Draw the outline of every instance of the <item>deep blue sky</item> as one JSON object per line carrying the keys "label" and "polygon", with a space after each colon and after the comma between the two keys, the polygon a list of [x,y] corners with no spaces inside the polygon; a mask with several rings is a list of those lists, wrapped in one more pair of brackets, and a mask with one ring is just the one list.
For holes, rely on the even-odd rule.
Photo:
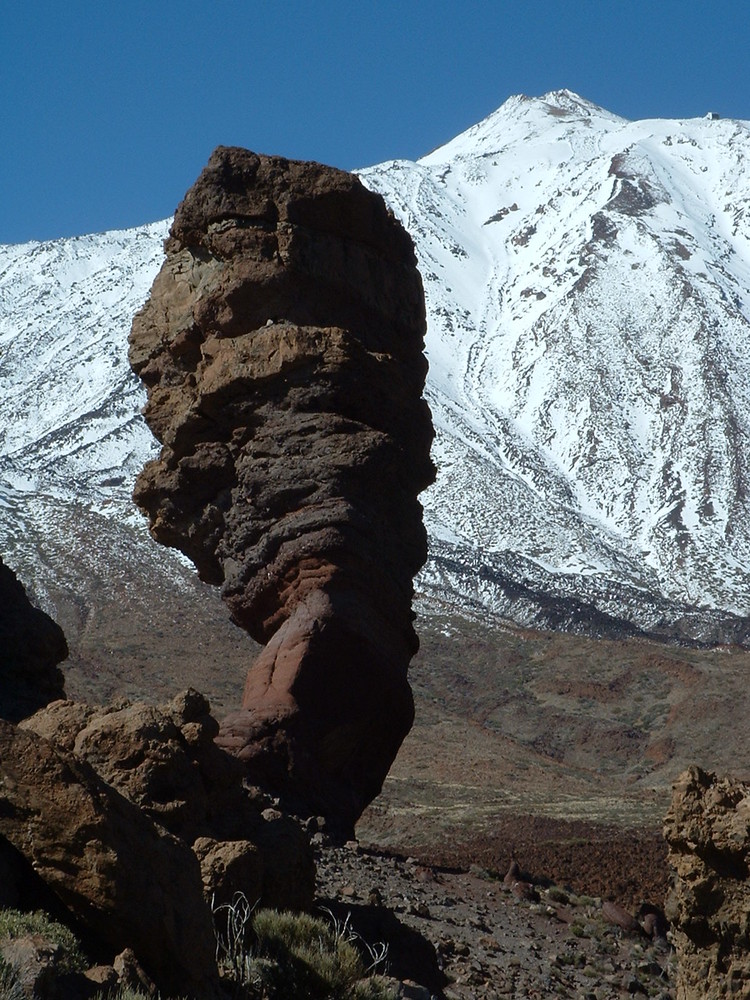
{"label": "deep blue sky", "polygon": [[417,158],[486,116],[514,93],[537,95],[564,86],[625,117],[693,117],[714,109],[723,116],[750,119],[750,5],[744,0],[495,0],[491,2],[324,0],[178,0],[7,0],[0,13],[0,244],[134,226],[169,216],[217,144],[238,144],[263,152],[320,160],[349,169],[396,157]]}

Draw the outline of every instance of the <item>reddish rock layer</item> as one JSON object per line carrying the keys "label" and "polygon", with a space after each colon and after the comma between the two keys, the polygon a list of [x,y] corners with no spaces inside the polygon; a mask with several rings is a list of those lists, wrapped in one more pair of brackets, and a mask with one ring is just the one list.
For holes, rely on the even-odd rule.
{"label": "reddish rock layer", "polygon": [[64,697],[64,677],[56,665],[68,657],[67,643],[61,628],[45,613],[30,603],[23,587],[11,570],[0,561],[0,717],[16,722],[52,701]]}
{"label": "reddish rock layer", "polygon": [[241,149],[219,148],[177,211],[167,247],[167,260],[131,333],[131,363],[150,390],[145,416],[164,449],[139,477],[134,498],[150,517],[153,537],[188,554],[204,579],[219,584],[235,621],[266,646],[248,676],[241,710],[223,724],[219,744],[245,761],[254,780],[273,786],[304,812],[321,812],[348,828],[378,791],[414,714],[406,667],[417,646],[411,613],[412,579],[427,554],[418,494],[432,479],[430,414],[421,396],[425,377],[423,292],[410,239],[377,197],[352,176],[324,166],[256,155]]}

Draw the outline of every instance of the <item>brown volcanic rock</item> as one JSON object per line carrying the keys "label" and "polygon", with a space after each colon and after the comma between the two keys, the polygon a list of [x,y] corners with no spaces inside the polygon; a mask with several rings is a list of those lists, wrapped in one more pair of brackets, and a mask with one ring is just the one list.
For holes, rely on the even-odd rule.
{"label": "brown volcanic rock", "polygon": [[154,978],[168,994],[212,997],[219,982],[213,952],[211,914],[203,896],[199,861],[188,846],[153,823],[143,812],[103,781],[87,763],[34,734],[0,720],[0,834],[22,853],[61,901],[115,952],[131,946]]}
{"label": "brown volcanic rock", "polygon": [[705,1000],[733,996],[750,997],[750,786],[729,778],[722,778],[693,766],[680,776],[674,786],[672,803],[663,828],[669,851],[668,857],[675,876],[665,912],[672,924],[671,937],[677,952],[679,966],[676,996],[680,1000]]}
{"label": "brown volcanic rock", "polygon": [[23,587],[11,570],[0,561],[0,717],[16,722],[52,701],[65,697],[63,675],[56,665],[68,657],[68,647],[62,630],[48,615],[30,603]]}
{"label": "brown volcanic rock", "polygon": [[[139,808],[149,818],[194,848],[203,869],[207,842],[230,874],[220,883],[232,885],[232,892],[244,887],[233,878],[233,870],[254,875],[243,891],[264,906],[282,909],[308,909],[313,903],[314,867],[308,838],[291,818],[275,813],[267,816],[242,787],[242,766],[217,747],[214,740],[219,728],[207,701],[196,691],[188,689],[160,708],[124,700],[113,706],[96,708],[71,702],[56,702],[22,723],[21,728],[35,733],[90,764],[100,777]],[[217,880],[207,882],[207,900],[220,885]],[[231,857],[231,866],[222,860]]]}
{"label": "brown volcanic rock", "polygon": [[177,211],[163,267],[131,332],[130,361],[150,390],[145,417],[164,446],[160,458],[145,467],[134,496],[150,518],[153,537],[188,554],[204,579],[219,584],[234,620],[266,647],[249,673],[241,710],[224,722],[218,743],[244,761],[252,778],[281,791],[302,812],[323,813],[347,829],[377,792],[414,715],[406,668],[417,647],[411,613],[412,579],[427,555],[418,492],[432,481],[430,415],[421,395],[424,382],[424,300],[411,241],[379,198],[352,176],[328,167],[219,147]]}

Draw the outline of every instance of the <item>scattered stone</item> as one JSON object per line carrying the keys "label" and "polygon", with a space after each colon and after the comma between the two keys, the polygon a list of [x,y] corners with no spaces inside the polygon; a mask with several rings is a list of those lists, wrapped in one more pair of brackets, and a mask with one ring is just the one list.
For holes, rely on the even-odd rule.
{"label": "scattered stone", "polygon": [[127,989],[144,993],[150,997],[158,997],[158,991],[156,986],[141,966],[132,949],[126,948],[114,958],[113,967],[117,975],[119,984]]}
{"label": "scattered stone", "polygon": [[607,900],[602,903],[602,917],[608,923],[621,928],[624,931],[628,933],[641,933],[641,927],[635,917],[619,904],[615,902]]}
{"label": "scattered stone", "polygon": [[623,979],[622,986],[623,990],[631,995],[642,993],[647,993],[643,985],[637,977],[627,973]]}
{"label": "scattered stone", "polygon": [[430,990],[411,980],[404,980],[401,985],[400,995],[406,1000],[431,1000],[432,995]]}
{"label": "scattered stone", "polygon": [[200,863],[204,895],[207,900],[211,900],[214,907],[229,905],[238,893],[242,893],[253,907],[260,906],[264,895],[264,869],[263,858],[256,844],[246,840],[230,841],[217,841],[211,838],[201,837],[194,842],[193,849]]}
{"label": "scattered stone", "polygon": [[518,881],[521,877],[520,867],[514,858],[510,863],[509,867],[503,879],[503,883],[508,889],[512,889],[513,884]]}
{"label": "scattered stone", "polygon": [[645,935],[655,941],[665,941],[668,929],[668,923],[665,915],[662,910],[650,904],[645,903],[641,905],[637,914],[637,918]]}
{"label": "scattered stone", "polygon": [[103,989],[112,992],[118,981],[118,974],[113,965],[96,965],[85,971],[84,975],[90,982]]}
{"label": "scattered stone", "polygon": [[513,894],[517,899],[532,902],[538,902],[540,898],[538,893],[534,886],[530,883],[525,881],[516,881],[512,883],[511,890]]}

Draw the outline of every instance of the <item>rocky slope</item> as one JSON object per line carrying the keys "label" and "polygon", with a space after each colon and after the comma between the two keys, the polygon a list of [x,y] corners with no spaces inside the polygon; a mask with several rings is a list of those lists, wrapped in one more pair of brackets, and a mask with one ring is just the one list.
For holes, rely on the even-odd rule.
{"label": "rocky slope", "polygon": [[[707,120],[627,122],[563,90],[538,99],[512,98],[488,119],[416,163],[395,161],[361,172],[366,185],[382,192],[414,238],[428,302],[428,396],[437,424],[437,482],[424,496],[431,555],[419,581],[429,615],[446,602],[482,616],[491,612],[520,622],[616,635],[645,632],[701,641],[745,639],[750,596],[746,567],[749,553],[747,328],[750,305],[748,123]],[[60,619],[72,641],[90,612],[73,607],[65,591],[76,590],[84,604],[94,588],[113,589],[97,539],[118,550],[116,589],[143,592],[172,580],[185,595],[193,585],[178,558],[155,553],[128,499],[135,473],[153,446],[138,411],[144,398],[126,365],[125,340],[129,323],[160,266],[167,222],[124,233],[0,248],[0,389],[4,418],[0,426],[0,547],[39,600]],[[50,549],[65,534],[79,557],[62,571],[49,569]]]}
{"label": "rocky slope", "polygon": [[[536,1000],[548,997],[576,997],[612,1000],[634,994],[670,1000],[675,961],[659,924],[659,934],[646,933],[633,915],[637,908],[611,904],[610,900],[557,885],[537,870],[524,870],[509,879],[511,869],[506,860],[502,868],[473,865],[470,871],[437,866],[413,857],[387,856],[359,848],[354,842],[338,849],[317,836],[316,854],[318,899],[342,922],[347,916],[368,941],[388,944],[387,961],[391,974],[405,981],[400,996],[417,1000],[499,1000],[508,996]],[[644,905],[643,914],[657,908]]]}

